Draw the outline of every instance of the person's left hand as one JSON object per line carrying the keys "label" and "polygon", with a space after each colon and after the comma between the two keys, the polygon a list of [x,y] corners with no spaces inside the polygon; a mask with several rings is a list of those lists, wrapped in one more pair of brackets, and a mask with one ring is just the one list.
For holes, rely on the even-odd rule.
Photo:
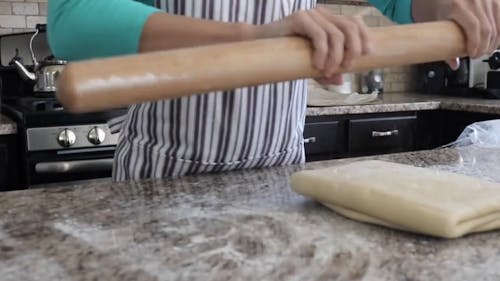
{"label": "person's left hand", "polygon": [[[436,20],[453,20],[463,28],[467,42],[467,52],[470,57],[475,58],[485,55],[489,55],[500,46],[500,0],[414,0],[413,5],[413,13],[414,17],[417,21]],[[448,62],[452,68],[458,67],[456,60]]]}
{"label": "person's left hand", "polygon": [[[330,77],[324,77],[315,79],[316,81],[322,85],[342,85],[344,81],[343,80],[343,76],[339,74],[340,75],[334,75]],[[353,16],[357,21],[359,23],[363,26],[367,33],[367,28],[368,28],[364,22],[364,21],[363,17],[367,15],[368,15],[371,10],[370,8],[365,8],[360,11]]]}

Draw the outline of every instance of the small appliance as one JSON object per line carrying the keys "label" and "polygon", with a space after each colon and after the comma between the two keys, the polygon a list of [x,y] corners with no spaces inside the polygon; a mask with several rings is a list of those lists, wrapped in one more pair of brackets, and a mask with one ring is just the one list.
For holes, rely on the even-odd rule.
{"label": "small appliance", "polygon": [[460,58],[460,66],[457,70],[453,70],[444,62],[438,62],[418,65],[418,72],[417,89],[421,92],[431,94],[467,97],[500,99],[500,49],[489,55],[478,58]]}

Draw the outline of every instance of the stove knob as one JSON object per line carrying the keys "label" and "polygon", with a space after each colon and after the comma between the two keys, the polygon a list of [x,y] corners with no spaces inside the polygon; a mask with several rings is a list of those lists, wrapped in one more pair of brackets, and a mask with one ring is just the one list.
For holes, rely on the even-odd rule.
{"label": "stove knob", "polygon": [[63,147],[69,147],[76,143],[76,136],[74,132],[70,130],[66,129],[65,129],[59,133],[57,140],[59,144]]}
{"label": "stove knob", "polygon": [[98,145],[104,142],[106,136],[105,132],[101,128],[95,127],[93,127],[89,132],[87,137],[89,141],[90,142],[95,145]]}

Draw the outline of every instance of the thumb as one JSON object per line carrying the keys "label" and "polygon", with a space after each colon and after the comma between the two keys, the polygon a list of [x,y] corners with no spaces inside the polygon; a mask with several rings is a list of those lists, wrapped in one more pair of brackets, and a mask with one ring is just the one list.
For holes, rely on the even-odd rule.
{"label": "thumb", "polygon": [[337,74],[330,77],[325,77],[316,79],[316,81],[322,85],[340,85],[344,82],[343,81],[342,75],[338,74]]}
{"label": "thumb", "polygon": [[452,70],[458,70],[458,69],[460,66],[460,59],[458,58],[457,58],[450,60],[446,61],[446,62]]}

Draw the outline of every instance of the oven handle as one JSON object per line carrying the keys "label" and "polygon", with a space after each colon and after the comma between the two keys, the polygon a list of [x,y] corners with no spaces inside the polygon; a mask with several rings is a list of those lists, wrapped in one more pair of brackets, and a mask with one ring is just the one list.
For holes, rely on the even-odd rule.
{"label": "oven handle", "polygon": [[39,174],[61,174],[70,173],[89,172],[93,172],[108,171],[112,169],[113,159],[109,158],[109,159],[88,160],[70,161],[48,162],[40,162],[35,165],[35,172]]}

